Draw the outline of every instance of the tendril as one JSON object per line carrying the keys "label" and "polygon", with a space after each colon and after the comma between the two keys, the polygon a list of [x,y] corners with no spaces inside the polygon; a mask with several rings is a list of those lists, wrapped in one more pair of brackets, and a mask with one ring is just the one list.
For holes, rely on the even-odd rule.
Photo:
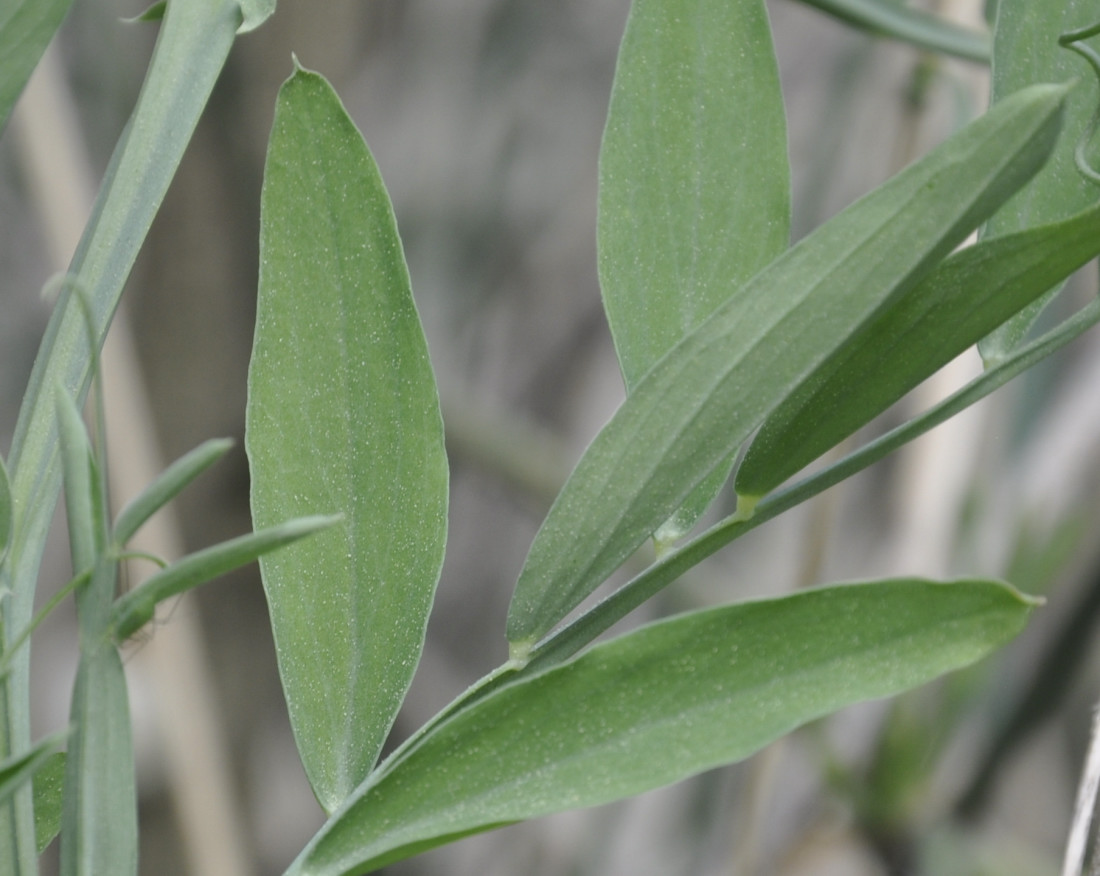
{"label": "tendril", "polygon": [[[1058,38],[1059,45],[1075,52],[1085,59],[1090,65],[1100,81],[1100,55],[1090,46],[1086,45],[1083,41],[1100,33],[1100,23],[1088,27],[1066,32]],[[1076,165],[1081,175],[1100,186],[1100,172],[1091,166],[1086,155],[1088,148],[1100,126],[1100,105],[1098,105],[1083,136],[1076,147],[1074,155]]]}

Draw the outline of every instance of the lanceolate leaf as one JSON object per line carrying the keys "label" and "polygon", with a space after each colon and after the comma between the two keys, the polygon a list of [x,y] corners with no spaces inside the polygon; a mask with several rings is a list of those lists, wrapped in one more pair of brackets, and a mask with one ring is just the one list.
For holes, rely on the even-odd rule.
{"label": "lanceolate leaf", "polygon": [[48,756],[42,765],[35,773],[33,779],[34,818],[37,851],[41,854],[59,833],[62,819],[64,777],[66,758],[65,752],[57,752]]}
{"label": "lanceolate leaf", "polygon": [[299,516],[343,512],[346,523],[262,560],[281,673],[299,749],[317,797],[330,812],[361,782],[374,763],[416,667],[443,555],[448,475],[436,390],[389,200],[368,149],[329,85],[318,75],[298,69],[280,92],[268,156],[262,200],[260,289],[248,408],[247,446],[252,468],[252,510],[258,528]]}
{"label": "lanceolate leaf", "polygon": [[[999,3],[994,32],[992,99],[995,104],[1029,85],[1041,82],[1064,81],[1074,76],[1083,79],[1067,100],[1063,135],[1046,166],[990,220],[983,232],[985,236],[996,236],[1031,226],[1065,219],[1100,200],[1100,188],[1083,177],[1075,167],[1074,153],[1100,98],[1095,75],[1080,56],[1058,44],[1060,34],[1097,23],[1098,8],[1093,0],[1045,0],[1041,3],[1009,2]],[[1037,302],[982,342],[979,349],[987,365],[996,363],[1020,343],[1060,284],[1057,283],[1050,296]],[[1092,155],[1100,155],[1100,148],[1094,144]]]}
{"label": "lanceolate leaf", "polygon": [[758,499],[893,404],[913,387],[1100,252],[1100,208],[1092,208],[1068,220],[986,240],[953,255],[893,305],[868,321],[851,341],[840,348],[769,416],[754,438],[738,470],[734,485],[739,495]]}
{"label": "lanceolate leaf", "polygon": [[4,128],[10,112],[49,43],[71,6],[73,0],[7,0],[0,9],[0,131]]}
{"label": "lanceolate leaf", "polygon": [[[621,48],[600,160],[598,243],[600,278],[604,304],[628,392],[667,351],[746,281],[785,249],[789,238],[789,179],[784,111],[768,18],[762,0],[638,0],[632,8]],[[682,507],[664,534],[670,541],[690,527],[725,481],[732,459]]]}
{"label": "lanceolate leaf", "polygon": [[898,580],[809,591],[785,598],[723,607],[671,618],[593,648],[574,661],[502,688],[439,725],[403,756],[371,778],[330,820],[288,873],[333,876],[363,873],[465,834],[566,809],[597,805],[676,781],[715,766],[739,760],[805,722],[854,702],[894,694],[978,659],[1019,632],[1032,604],[1004,585],[980,580],[941,584],[918,580]]}
{"label": "lanceolate leaf", "polygon": [[714,468],[747,438],[768,412],[848,338],[869,315],[914,284],[1041,166],[1057,137],[1066,86],[1036,86],[1002,103],[917,163],[815,231],[747,283],[649,372],[585,453],[539,531],[518,582],[508,618],[508,636],[517,658],[617,568]]}

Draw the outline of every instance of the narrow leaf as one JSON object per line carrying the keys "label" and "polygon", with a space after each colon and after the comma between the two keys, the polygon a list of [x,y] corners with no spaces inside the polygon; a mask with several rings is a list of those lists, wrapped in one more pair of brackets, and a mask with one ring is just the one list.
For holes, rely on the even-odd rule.
{"label": "narrow leaf", "polygon": [[62,820],[61,857],[61,876],[124,876],[137,873],[137,808],[130,721],[125,676],[117,650],[105,642],[98,647],[83,654],[78,669],[70,715],[73,727],[66,764]]}
{"label": "narrow leaf", "polygon": [[945,584],[910,579],[830,587],[772,600],[744,603],[678,616],[595,647],[570,663],[500,689],[443,723],[388,769],[373,777],[332,817],[289,873],[316,876],[360,874],[467,833],[568,809],[598,805],[676,781],[712,767],[740,760],[800,725],[852,703],[896,694],[977,660],[1020,631],[1034,603],[1004,585],[984,580]]}
{"label": "narrow leaf", "polygon": [[33,777],[33,792],[36,846],[40,855],[60,832],[62,816],[64,779],[66,756],[64,752],[57,752],[48,756],[43,764]]}
{"label": "narrow leaf", "polygon": [[0,131],[4,128],[11,111],[47,47],[71,6],[73,0],[7,0],[0,11]]}
{"label": "narrow leaf", "polygon": [[13,526],[13,510],[10,483],[5,465],[2,458],[0,458],[0,567],[4,563],[11,545]]}
{"label": "narrow leaf", "polygon": [[45,766],[48,760],[63,748],[68,734],[66,730],[44,738],[23,754],[0,762],[0,801],[6,801],[21,787],[33,778],[37,780],[37,775]]}
{"label": "narrow leaf", "polygon": [[233,442],[229,439],[212,439],[205,442],[172,464],[151,484],[123,508],[114,525],[112,535],[114,543],[119,546],[125,545],[143,524],[155,513],[167,504],[203,472],[220,459],[232,446]]}
{"label": "narrow leaf", "polygon": [[894,38],[922,48],[973,61],[987,63],[990,59],[991,49],[988,35],[955,25],[948,21],[908,5],[890,0],[802,0],[807,4],[846,22],[863,28],[873,33]]}
{"label": "narrow leaf", "polygon": [[57,394],[58,413],[68,529],[73,569],[77,574],[92,568],[98,555],[95,539],[92,452],[83,420],[72,399],[59,388]]}
{"label": "narrow leaf", "polygon": [[112,611],[112,626],[116,640],[123,641],[152,619],[157,605],[164,600],[210,581],[273,551],[328,528],[340,521],[340,517],[311,517],[292,521],[239,537],[189,555],[151,576],[138,587],[126,593],[117,600]]}
{"label": "narrow leaf", "polygon": [[[86,294],[96,344],[102,341],[138,251],[231,46],[242,16],[236,0],[190,0],[169,4],[146,80],[130,123],[115,151],[90,221],[69,271]],[[38,568],[60,483],[54,390],[60,384],[73,398],[83,397],[90,375],[88,324],[71,293],[64,293],[47,327],[23,401],[8,460],[16,528],[8,578],[12,597],[0,604],[5,630],[25,630],[32,617]],[[24,649],[0,684],[0,758],[30,748],[29,665]],[[24,876],[36,871],[32,799],[28,792],[0,811],[0,849],[10,850],[15,872]],[[30,5],[42,7],[42,0],[32,0]]]}
{"label": "narrow leaf", "polygon": [[252,509],[257,527],[316,512],[343,512],[347,523],[265,559],[261,562],[284,688],[300,753],[318,799],[330,812],[361,782],[374,763],[417,665],[443,556],[448,476],[437,394],[389,199],[368,148],[327,82],[317,74],[298,69],[279,93],[262,194],[260,283],[256,337],[249,377],[247,447],[252,468]]}
{"label": "narrow leaf", "polygon": [[[620,51],[600,158],[598,242],[600,279],[604,304],[628,392],[655,363],[741,285],[788,247],[790,215],[785,116],[769,22],[762,0],[640,0],[633,4]],[[659,541],[673,541],[696,521],[728,476],[732,458],[687,501],[659,535]]]}
{"label": "narrow leaf", "polygon": [[[992,77],[992,100],[995,105],[1030,84],[1083,78],[1066,102],[1064,134],[1046,166],[993,217],[983,231],[984,236],[997,236],[1035,225],[1061,220],[1095,204],[1100,197],[1100,190],[1081,175],[1075,165],[1074,153],[1100,99],[1095,75],[1081,57],[1057,44],[1062,33],[1097,23],[1097,5],[1089,0],[1046,0],[1042,3],[1011,2],[999,4],[994,33]],[[1021,342],[1062,283],[1054,283],[1050,293],[986,338],[978,347],[987,366],[1004,357]],[[1091,155],[1100,155],[1095,143]]]}
{"label": "narrow leaf", "polygon": [[995,107],[915,164],[816,230],[754,277],[650,371],[587,450],[538,533],[516,587],[508,619],[508,636],[517,658],[602,582],[675,510],[697,484],[746,439],[767,413],[824,361],[875,310],[913,285],[1040,167],[1056,141],[1066,86],[1036,86]]}
{"label": "narrow leaf", "polygon": [[953,255],[893,305],[866,322],[850,342],[841,347],[769,416],[752,442],[738,470],[735,485],[739,497],[759,498],[879,414],[927,377],[1100,252],[1100,208],[1092,208],[1072,219],[986,240]]}

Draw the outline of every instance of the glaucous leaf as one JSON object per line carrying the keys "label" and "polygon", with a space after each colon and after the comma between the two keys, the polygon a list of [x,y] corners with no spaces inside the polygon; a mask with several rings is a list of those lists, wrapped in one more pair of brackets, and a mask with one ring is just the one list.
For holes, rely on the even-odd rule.
{"label": "glaucous leaf", "polygon": [[2,458],[0,458],[0,567],[4,562],[11,545],[13,529],[13,510],[10,483],[5,465]]}
{"label": "glaucous leaf", "polygon": [[[789,241],[790,205],[785,116],[767,12],[761,0],[639,0],[632,6],[621,48],[600,157],[598,236],[600,282],[604,304],[628,393],[654,364],[740,286],[785,249]],[[693,524],[729,476],[730,458],[695,492],[658,534],[658,542],[673,541]]]}
{"label": "glaucous leaf", "polygon": [[508,615],[508,636],[516,660],[599,585],[683,502],[697,484],[749,436],[767,414],[853,334],[868,316],[912,286],[1041,167],[1057,138],[1067,86],[1036,86],[1007,99],[913,165],[823,225],[752,278],[649,371],[584,454],[536,536],[518,582]]}
{"label": "glaucous leaf", "polygon": [[[1097,23],[1097,5],[1089,0],[1045,0],[1041,3],[1007,2],[999,4],[994,30],[992,74],[992,102],[997,103],[1034,83],[1064,81],[1076,76],[1083,79],[1066,100],[1064,134],[1046,166],[987,222],[982,235],[989,237],[1010,233],[1030,226],[1062,220],[1095,204],[1100,197],[1100,189],[1081,175],[1075,166],[1074,153],[1100,99],[1096,77],[1082,57],[1058,45],[1060,34]],[[1047,297],[1039,300],[983,340],[979,348],[987,367],[1006,355],[1023,340],[1046,304],[1062,285],[1056,283]],[[1100,148],[1094,144],[1091,155],[1100,156]]]}
{"label": "glaucous leaf", "polygon": [[467,834],[563,810],[598,805],[676,781],[712,767],[740,760],[800,725],[852,703],[892,695],[973,662],[1017,634],[1034,604],[1003,584],[971,580],[945,584],[907,579],[829,587],[771,600],[742,603],[673,617],[596,646],[570,662],[503,687],[438,725],[402,756],[373,775],[324,826],[287,874],[321,876],[360,874]]}
{"label": "glaucous leaf", "polygon": [[750,505],[890,406],[911,389],[1072,272],[1100,254],[1100,208],[1093,208],[1065,221],[984,240],[951,256],[894,304],[875,315],[769,415],[757,433],[739,467],[734,483],[739,497],[747,497]]}
{"label": "glaucous leaf", "polygon": [[11,111],[30,77],[72,4],[72,0],[8,0],[0,10],[0,131],[4,128]]}
{"label": "glaucous leaf", "polygon": [[417,664],[442,560],[446,528],[448,472],[436,389],[389,199],[368,148],[325,79],[299,68],[280,91],[268,155],[262,198],[260,283],[256,335],[250,372],[246,442],[252,470],[252,510],[257,529],[304,515],[341,512],[346,522],[261,561],[284,688],[300,753],[319,802],[330,812],[364,779],[376,760]]}

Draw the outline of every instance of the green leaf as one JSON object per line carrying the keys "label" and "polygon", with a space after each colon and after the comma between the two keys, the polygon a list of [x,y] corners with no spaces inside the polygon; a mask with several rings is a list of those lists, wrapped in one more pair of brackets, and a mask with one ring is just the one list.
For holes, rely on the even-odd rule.
{"label": "green leaf", "polygon": [[276,8],[276,0],[240,0],[240,7],[243,14],[243,19],[238,32],[244,33],[255,29],[274,13]]}
{"label": "green leaf", "polygon": [[2,458],[0,458],[0,567],[4,563],[11,545],[13,526],[13,511],[10,482],[7,471]]}
{"label": "green leaf", "polygon": [[125,640],[153,618],[157,605],[164,600],[198,586],[250,562],[266,554],[330,527],[340,521],[340,517],[310,517],[296,520],[244,535],[189,555],[151,576],[139,586],[120,597],[115,603],[112,613],[112,627],[117,641]]}
{"label": "green leaf", "polygon": [[326,824],[288,873],[324,876],[364,873],[457,837],[506,823],[574,808],[594,806],[674,782],[704,770],[741,759],[802,724],[855,702],[892,695],[975,661],[1018,633],[1034,604],[1006,586],[985,580],[945,584],[908,579],[824,588],[773,600],[744,603],[678,616],[596,646],[572,662],[501,688],[438,726],[390,767],[373,775]]}
{"label": "green leaf", "polygon": [[990,40],[986,34],[957,26],[946,20],[908,5],[890,0],[802,0],[807,4],[846,22],[880,35],[891,37],[919,47],[973,61],[987,63],[990,59]]}
{"label": "green leaf", "polygon": [[36,771],[33,780],[33,789],[36,843],[37,849],[40,855],[58,834],[60,830],[62,817],[64,779],[66,756],[65,752],[57,752],[48,756],[41,768]]}
{"label": "green leaf", "polygon": [[117,546],[123,546],[151,516],[174,498],[199,475],[216,462],[232,447],[233,442],[229,439],[210,439],[186,454],[170,466],[151,484],[122,509],[112,530],[112,539]]}
{"label": "green leaf", "polygon": [[[632,8],[620,52],[600,159],[598,242],[600,278],[603,300],[628,392],[661,357],[745,282],[788,247],[790,222],[789,181],[784,110],[768,18],[762,0],[638,0]],[[691,497],[659,535],[659,541],[673,541],[694,523],[728,477],[732,457]]]}
{"label": "green leaf", "polygon": [[143,12],[140,15],[123,19],[127,23],[158,22],[162,20],[167,8],[167,4],[166,0],[159,0],[152,4]]}
{"label": "green leaf", "polygon": [[702,325],[681,342],[650,371],[587,450],[540,528],[518,582],[508,617],[508,636],[517,660],[628,557],[677,508],[697,484],[744,441],[774,407],[842,344],[872,312],[913,285],[1041,166],[1058,135],[1061,106],[1069,86],[1036,86],[995,107],[921,160],[813,232],[743,286]]}
{"label": "green leaf", "polygon": [[4,127],[12,109],[47,47],[71,6],[73,0],[7,0],[0,11],[0,131]]}
{"label": "green leaf", "polygon": [[772,412],[754,438],[738,470],[735,481],[736,492],[752,501],[767,493],[890,406],[927,377],[1100,252],[1100,208],[1090,209],[1068,220],[986,240],[953,255],[892,306],[877,314]]}
{"label": "green leaf", "polygon": [[[87,320],[70,289],[63,292],[47,328],[27,388],[8,459],[15,519],[14,549],[7,572],[12,596],[1,604],[4,630],[25,630],[32,617],[38,568],[60,484],[54,388],[59,385],[74,398],[82,398],[90,377],[88,321],[97,344],[102,341],[135,258],[231,46],[242,16],[236,0],[190,0],[169,5],[139,102],[112,159],[91,219],[69,270],[71,286],[83,289],[91,317]],[[30,748],[29,667],[25,649],[0,684],[0,757]],[[0,855],[21,876],[36,872],[32,801],[29,793],[16,795],[15,810],[0,809]]]}
{"label": "green leaf", "polygon": [[290,718],[306,770],[320,803],[330,812],[362,781],[374,763],[416,667],[442,561],[445,540],[448,473],[437,394],[389,199],[370,153],[330,86],[319,75],[298,69],[280,91],[268,155],[262,199],[260,284],[255,343],[249,378],[247,448],[252,468],[252,509],[257,527],[320,511],[345,513],[346,524],[261,561]]}
{"label": "green leaf", "polygon": [[117,649],[102,641],[99,646],[83,653],[77,673],[70,716],[73,726],[66,764],[61,843],[61,876],[125,876],[137,873],[137,847],[138,841],[136,791],[130,721],[125,677]]}
{"label": "green leaf", "polygon": [[[994,106],[1021,89],[1038,82],[1064,81],[1075,76],[1083,79],[1066,101],[1064,133],[1046,166],[989,221],[982,234],[989,237],[1005,234],[1034,225],[1062,220],[1097,203],[1100,191],[1075,168],[1074,153],[1100,99],[1095,76],[1081,57],[1057,44],[1061,33],[1094,24],[1097,19],[1097,6],[1090,0],[1046,0],[1042,3],[1012,2],[1000,4],[994,29],[992,99]],[[981,342],[979,348],[986,365],[995,364],[1020,344],[1044,308],[1061,286],[1057,283],[1046,298],[1041,299]],[[1091,155],[1100,154],[1094,146]]]}
{"label": "green leaf", "polygon": [[64,745],[69,732],[65,731],[44,738],[23,754],[0,762],[0,801],[6,801],[22,786],[33,779],[37,780],[49,761]]}

